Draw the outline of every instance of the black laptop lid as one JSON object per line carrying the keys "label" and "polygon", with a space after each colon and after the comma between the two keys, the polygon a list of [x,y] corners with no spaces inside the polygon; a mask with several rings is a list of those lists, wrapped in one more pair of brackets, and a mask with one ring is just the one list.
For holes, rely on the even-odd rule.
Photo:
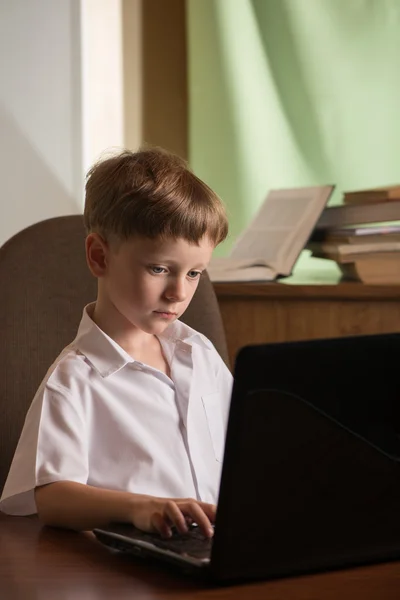
{"label": "black laptop lid", "polygon": [[400,502],[399,444],[397,436],[399,392],[396,361],[400,348],[400,337],[396,335],[347,338],[246,347],[239,353],[235,367],[235,381],[229,422],[211,566],[217,579],[265,578],[390,559],[400,556],[400,521],[398,517]]}

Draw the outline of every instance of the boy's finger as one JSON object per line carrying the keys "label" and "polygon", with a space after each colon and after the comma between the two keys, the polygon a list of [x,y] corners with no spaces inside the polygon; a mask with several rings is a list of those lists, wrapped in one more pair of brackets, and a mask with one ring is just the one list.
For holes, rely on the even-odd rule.
{"label": "boy's finger", "polygon": [[215,504],[211,504],[202,502],[198,502],[199,505],[208,517],[212,523],[214,523],[216,517],[217,507]]}
{"label": "boy's finger", "polygon": [[164,511],[164,515],[176,528],[178,532],[182,534],[188,532],[188,527],[185,516],[180,509],[177,504],[173,501],[168,501],[165,505]]}
{"label": "boy's finger", "polygon": [[161,537],[166,538],[170,538],[172,535],[172,531],[171,527],[167,521],[162,514],[158,513],[153,513],[151,517],[151,525],[153,530],[160,534]]}
{"label": "boy's finger", "polygon": [[209,518],[202,508],[200,504],[195,502],[188,502],[179,506],[184,514],[190,516],[197,524],[201,529],[203,534],[207,537],[212,537],[213,533],[213,529]]}

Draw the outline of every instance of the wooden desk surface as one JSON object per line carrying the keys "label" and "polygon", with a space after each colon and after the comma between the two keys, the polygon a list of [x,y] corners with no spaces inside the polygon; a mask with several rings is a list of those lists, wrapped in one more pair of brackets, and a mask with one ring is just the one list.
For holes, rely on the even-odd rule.
{"label": "wooden desk surface", "polygon": [[83,534],[40,527],[36,518],[8,517],[0,513],[0,599],[5,600],[127,600],[179,599],[184,600],[218,599],[285,600],[386,600],[398,600],[400,593],[400,562],[376,565],[354,569],[246,585],[219,588],[193,581],[176,575],[158,565],[146,565],[131,557],[116,555],[98,543],[91,534]]}

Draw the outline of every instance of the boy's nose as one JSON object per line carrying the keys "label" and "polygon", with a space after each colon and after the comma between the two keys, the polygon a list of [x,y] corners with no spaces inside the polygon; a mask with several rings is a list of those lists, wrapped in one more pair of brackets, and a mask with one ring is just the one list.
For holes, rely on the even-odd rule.
{"label": "boy's nose", "polygon": [[176,278],[177,279],[171,280],[166,290],[166,297],[171,300],[178,301],[176,302],[181,302],[185,300],[187,295],[186,290],[185,281],[180,279]]}

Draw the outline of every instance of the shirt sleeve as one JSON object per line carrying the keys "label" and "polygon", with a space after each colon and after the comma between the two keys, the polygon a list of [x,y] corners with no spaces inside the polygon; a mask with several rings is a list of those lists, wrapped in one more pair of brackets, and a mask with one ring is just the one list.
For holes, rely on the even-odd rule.
{"label": "shirt sleeve", "polygon": [[88,479],[88,456],[87,435],[84,417],[78,402],[63,388],[47,383],[37,393],[28,412],[7,479],[0,502],[0,510],[8,514],[19,515],[35,514],[37,512],[34,494],[35,487],[62,480],[86,483]]}

